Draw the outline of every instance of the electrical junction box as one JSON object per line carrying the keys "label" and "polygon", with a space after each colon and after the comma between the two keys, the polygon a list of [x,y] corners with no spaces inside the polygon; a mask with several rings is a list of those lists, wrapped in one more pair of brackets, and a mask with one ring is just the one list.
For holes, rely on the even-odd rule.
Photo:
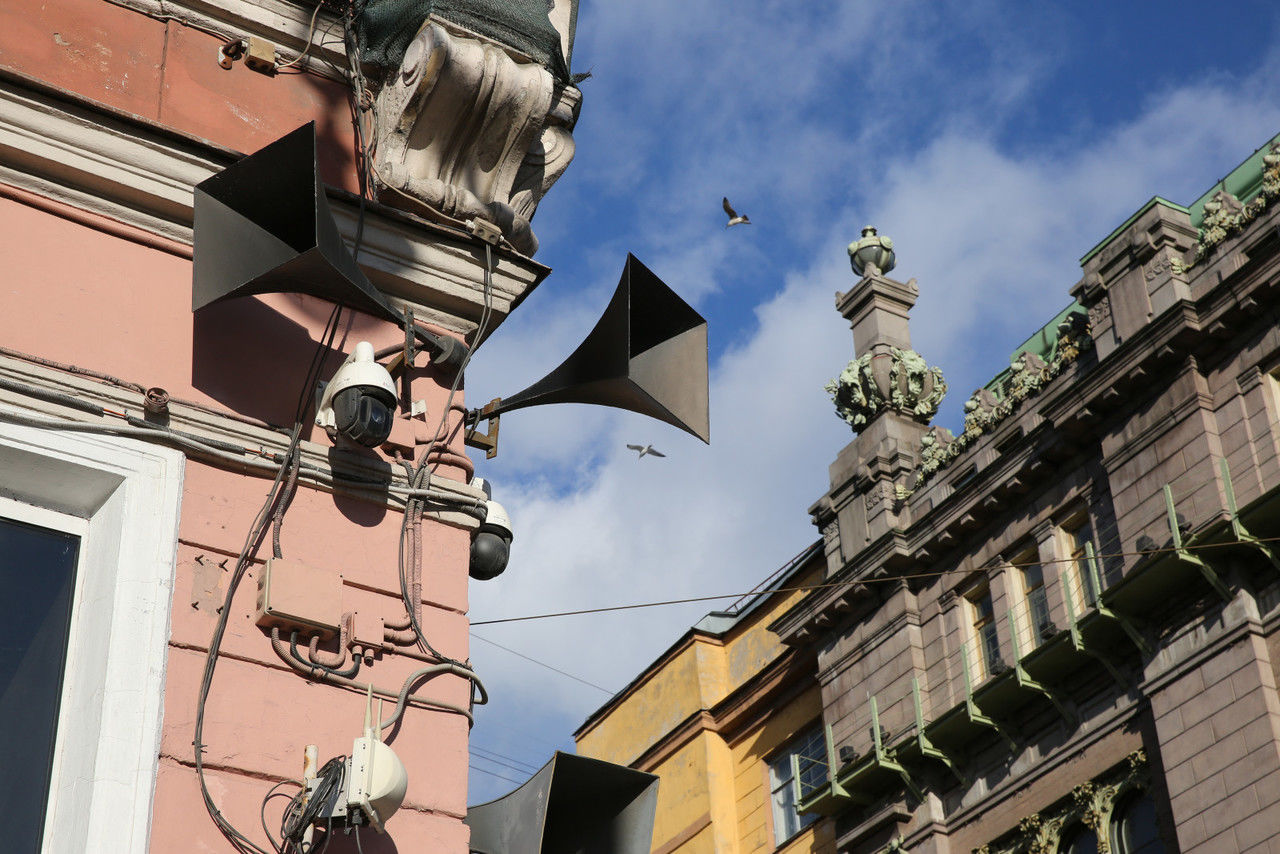
{"label": "electrical junction box", "polygon": [[337,634],[342,612],[342,574],[312,567],[295,560],[271,558],[262,569],[258,581],[255,621],[258,625],[267,628],[279,626],[283,636],[294,630],[310,633],[319,633],[325,640]]}
{"label": "electrical junction box", "polygon": [[275,55],[275,45],[269,41],[256,36],[249,36],[245,59],[245,63],[247,67],[260,73],[271,75],[276,74]]}
{"label": "electrical junction box", "polygon": [[351,642],[372,651],[381,650],[384,644],[384,621],[381,615],[375,614],[366,610],[354,612],[350,634]]}

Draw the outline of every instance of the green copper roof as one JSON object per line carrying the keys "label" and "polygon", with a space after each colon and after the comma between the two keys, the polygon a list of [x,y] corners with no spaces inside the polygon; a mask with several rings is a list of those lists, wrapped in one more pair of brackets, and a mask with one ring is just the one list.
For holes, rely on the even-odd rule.
{"label": "green copper roof", "polygon": [[1279,133],[1257,149],[1253,154],[1193,203],[1189,207],[1192,224],[1198,228],[1202,225],[1204,214],[1204,205],[1220,190],[1224,189],[1243,203],[1247,203],[1259,194],[1262,188],[1263,172],[1263,158],[1273,142],[1280,140]]}
{"label": "green copper roof", "polygon": [[[1059,338],[1058,327],[1073,312],[1085,313],[1085,308],[1079,303],[1074,301],[1058,313],[1046,324],[1015,349],[1010,356],[1011,363],[1025,352],[1029,352],[1047,361],[1052,359]],[[1007,367],[983,387],[994,392],[1002,390],[1011,371]]]}
{"label": "green copper roof", "polygon": [[1158,196],[1154,197],[1080,259],[1082,266],[1119,234],[1129,227],[1135,220],[1154,205],[1159,204],[1188,214],[1192,225],[1198,229],[1202,224],[1204,216],[1204,205],[1220,190],[1224,189],[1243,203],[1247,203],[1261,192],[1263,173],[1263,158],[1273,142],[1280,140],[1279,133],[1257,148],[1254,153],[1214,185],[1187,208]]}

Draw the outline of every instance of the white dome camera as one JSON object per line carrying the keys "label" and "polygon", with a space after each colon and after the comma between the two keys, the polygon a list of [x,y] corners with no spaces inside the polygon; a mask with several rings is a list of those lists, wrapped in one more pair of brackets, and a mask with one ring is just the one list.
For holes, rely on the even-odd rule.
{"label": "white dome camera", "polygon": [[472,482],[483,489],[487,497],[485,518],[473,537],[470,555],[469,575],[478,580],[489,580],[501,574],[507,566],[513,534],[510,518],[504,507],[491,499],[491,485],[482,478],[477,478]]}
{"label": "white dome camera", "polygon": [[397,393],[395,383],[387,369],[376,362],[372,345],[367,340],[358,343],[352,353],[325,387],[315,418],[316,425],[324,427],[333,440],[342,435],[363,446],[376,447],[385,442],[390,435],[397,401]]}

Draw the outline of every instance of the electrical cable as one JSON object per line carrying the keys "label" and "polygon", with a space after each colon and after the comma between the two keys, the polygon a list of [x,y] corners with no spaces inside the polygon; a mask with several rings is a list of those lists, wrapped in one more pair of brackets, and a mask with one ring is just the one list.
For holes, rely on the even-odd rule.
{"label": "electrical cable", "polygon": [[[940,578],[957,573],[956,569],[942,571],[914,573],[900,576],[895,575],[876,578],[865,577],[818,584],[759,589],[750,593],[735,593],[639,603],[475,621],[470,622],[471,627],[571,616],[622,611],[726,599],[734,599],[749,596],[837,589],[856,584],[897,583],[907,579]],[[1262,543],[1280,542],[1280,537],[1258,538],[1248,540],[1232,540],[1213,543],[1183,544],[1182,551],[1193,551],[1224,547],[1247,546]],[[1165,553],[1175,553],[1180,550],[1173,546],[1153,549],[1094,554],[1097,560],[1133,556],[1140,557]],[[1016,568],[1053,563],[1076,563],[1079,559],[1075,557],[1040,559],[1030,563],[1001,563],[1002,567]]]}
{"label": "electrical cable", "polygon": [[[284,780],[277,783],[269,789],[267,795],[262,799],[260,810],[260,822],[263,830],[276,852],[281,852],[285,849],[283,841],[276,841],[267,825],[265,811],[268,802],[274,797],[284,795],[277,795],[277,791],[281,786],[292,785],[300,786],[305,792],[305,786],[297,780]],[[290,806],[298,799],[301,793],[290,797]],[[287,815],[289,807],[285,807]]]}
{"label": "electrical cable", "polygon": [[[531,773],[537,770],[537,766],[530,764],[511,756],[470,745],[468,751],[476,758],[483,759],[505,765],[513,770],[520,771],[526,773]],[[512,765],[507,763],[517,763]],[[477,756],[474,754],[482,754]],[[507,760],[507,762],[500,761]]]}
{"label": "electrical cable", "polygon": [[503,650],[520,658],[535,664],[585,685],[599,690],[613,697],[616,692],[555,667],[551,665],[478,635],[471,633],[472,638]]}
{"label": "electrical cable", "polygon": [[394,725],[402,716],[412,684],[424,677],[432,677],[446,673],[453,673],[469,680],[474,688],[480,692],[481,697],[475,704],[482,705],[488,702],[488,695],[475,673],[465,666],[450,662],[434,665],[416,670],[407,677],[403,684],[397,700],[395,709],[391,717],[385,721],[379,721],[379,730],[386,729]]}
{"label": "electrical cable", "polygon": [[[411,627],[420,645],[428,652],[444,663],[451,663],[469,669],[467,664],[442,654],[431,645],[418,621],[420,595],[411,590],[406,571],[405,546],[409,541],[411,567],[415,573],[421,559],[417,546],[421,507],[411,498],[406,504],[401,526],[398,553],[398,558],[401,593]],[[453,408],[452,404],[472,355],[474,348],[469,348],[456,372],[439,421],[416,469],[401,460],[401,464],[409,474],[412,488],[429,490],[432,471],[430,461],[433,450],[446,431],[448,417]],[[482,339],[492,315],[492,261],[491,246],[485,242],[484,306],[474,341]],[[411,321],[406,314],[406,327]]]}
{"label": "electrical cable", "polygon": [[353,664],[348,670],[340,671],[317,662],[304,659],[299,653],[297,647],[297,630],[291,632],[290,645],[290,653],[294,660],[305,667],[314,669],[330,675],[346,679],[350,679],[356,676],[360,670],[361,660],[359,656],[352,656]]}
{"label": "electrical cable", "polygon": [[520,785],[527,781],[514,779],[498,773],[474,765],[468,764],[470,769],[515,784]]}
{"label": "electrical cable", "polygon": [[[379,688],[371,684],[329,674],[320,666],[298,662],[290,655],[287,644],[279,636],[279,626],[272,628],[271,641],[273,649],[279,658],[297,672],[305,676],[356,691],[365,696],[371,691],[374,695],[385,699],[398,700],[399,693]],[[460,715],[468,719],[469,726],[474,724],[474,716],[470,710],[451,703],[415,696],[411,696],[405,701],[419,707],[439,710]]]}
{"label": "electrical cable", "polygon": [[[270,854],[238,831],[222,814],[214,802],[205,777],[203,731],[206,705],[228,620],[236,591],[265,536],[270,513],[279,497],[286,470],[282,465],[263,504],[248,531],[227,586],[227,590],[209,646],[197,701],[193,739],[194,763],[205,807],[215,824],[236,850],[242,854]],[[290,438],[289,455],[295,453],[301,434],[301,424],[296,424]]]}
{"label": "electrical cable", "polygon": [[307,791],[305,786],[282,816],[280,832],[282,839],[292,841],[296,850],[307,828],[315,824],[321,812],[336,792],[340,791],[345,773],[346,755],[329,759],[316,773],[316,781],[303,805],[303,797]]}
{"label": "electrical cable", "polygon": [[[239,456],[205,443],[203,438],[195,439],[156,425],[145,427],[122,426],[53,419],[0,409],[0,421],[43,429],[63,430],[155,440],[162,439],[199,457],[227,462],[236,467],[274,477],[282,469],[286,454],[246,448],[239,448]],[[421,490],[381,480],[374,480],[341,474],[306,463],[300,463],[300,476],[317,485],[332,488],[340,486],[353,491],[368,492],[402,501],[415,498],[471,514],[483,520],[485,511],[483,503],[474,499],[441,490]],[[250,454],[260,459],[243,457]]]}
{"label": "electrical cable", "polygon": [[303,51],[293,60],[286,63],[277,63],[274,69],[278,72],[296,66],[303,61],[309,52],[312,46],[312,40],[315,30],[318,14],[324,4],[323,1],[317,3],[311,17],[305,42]]}

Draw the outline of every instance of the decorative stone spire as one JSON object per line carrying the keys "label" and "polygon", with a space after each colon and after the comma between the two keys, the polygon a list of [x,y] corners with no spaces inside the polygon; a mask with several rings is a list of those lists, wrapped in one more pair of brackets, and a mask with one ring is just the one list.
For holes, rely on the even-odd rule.
{"label": "decorative stone spire", "polygon": [[861,238],[848,247],[852,267],[862,278],[850,292],[836,294],[837,308],[851,323],[857,357],[834,379],[826,385],[841,418],[859,432],[884,412],[894,412],[921,424],[927,424],[935,415],[947,389],[941,370],[929,367],[923,358],[910,348],[908,314],[919,293],[915,278],[903,283],[885,277],[883,273],[893,268],[896,260],[890,237],[878,235],[874,226],[865,226]]}

